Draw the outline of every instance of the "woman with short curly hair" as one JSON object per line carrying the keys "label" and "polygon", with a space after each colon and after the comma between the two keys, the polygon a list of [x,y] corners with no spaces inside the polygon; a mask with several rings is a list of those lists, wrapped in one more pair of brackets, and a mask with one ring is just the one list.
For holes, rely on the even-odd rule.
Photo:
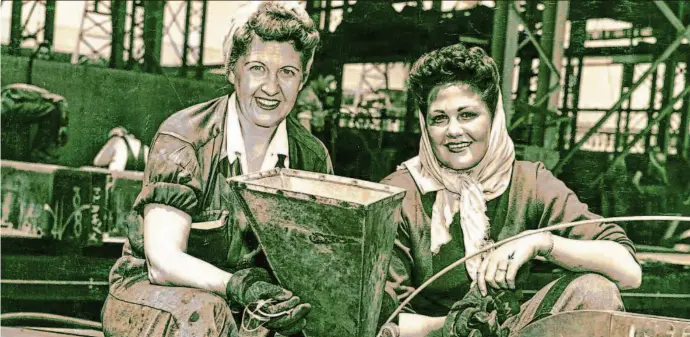
{"label": "woman with short curly hair", "polygon": [[275,331],[287,336],[303,329],[311,306],[276,284],[267,269],[268,265],[255,237],[240,212],[232,209],[230,188],[226,181],[229,177],[281,167],[324,173],[333,173],[329,155],[322,143],[291,118],[286,118],[293,108],[299,91],[306,81],[319,39],[319,32],[307,14],[298,4],[279,1],[252,1],[237,11],[224,45],[228,81],[234,85],[235,91],[231,94],[190,107],[174,114],[162,124],[153,139],[143,181],[143,187],[133,207],[143,218],[143,225],[136,231],[131,231],[122,256],[111,270],[109,294],[102,312],[105,335],[113,336],[237,336],[243,312],[250,311],[243,327],[253,330],[263,326],[260,332]]}
{"label": "woman with short curly hair", "polygon": [[[383,183],[405,188],[407,193],[396,215],[399,227],[383,308],[382,319],[387,318],[397,304],[428,279],[458,259],[477,252],[487,245],[524,232],[560,223],[595,218],[571,191],[539,163],[515,160],[514,145],[507,132],[496,63],[482,50],[457,44],[431,52],[421,57],[411,69],[407,88],[418,106],[422,133],[419,155],[403,163],[398,170],[384,179]],[[621,310],[622,306],[619,290],[635,288],[641,283],[641,269],[635,257],[634,246],[620,227],[613,224],[596,224],[559,231],[529,235],[469,260],[462,266],[447,273],[414,298],[399,319],[401,336],[414,335],[422,330],[445,336],[505,335],[518,331],[533,320],[555,312],[582,309]],[[573,273],[549,284],[518,309],[515,297],[505,295],[523,286],[520,281],[537,255]]]}

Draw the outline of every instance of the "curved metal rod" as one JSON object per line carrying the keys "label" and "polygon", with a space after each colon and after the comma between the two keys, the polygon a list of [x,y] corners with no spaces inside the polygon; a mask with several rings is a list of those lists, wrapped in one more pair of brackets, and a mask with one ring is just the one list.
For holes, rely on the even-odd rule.
{"label": "curved metal rod", "polygon": [[449,271],[464,263],[465,261],[485,252],[512,241],[522,238],[526,236],[543,232],[556,230],[588,224],[600,223],[617,222],[646,221],[679,221],[690,222],[690,217],[676,216],[630,216],[626,217],[617,217],[593,219],[564,223],[538,229],[523,232],[517,235],[487,246],[475,253],[464,257],[452,263],[434,275],[423,283],[406,298],[386,321],[386,323],[390,323],[413,298],[429,285]]}
{"label": "curved metal rod", "polygon": [[4,326],[17,326],[29,324],[56,324],[62,328],[72,328],[96,330],[100,331],[104,328],[101,323],[89,320],[70,317],[66,316],[52,314],[29,312],[21,312],[19,313],[8,313],[0,315],[0,319]]}

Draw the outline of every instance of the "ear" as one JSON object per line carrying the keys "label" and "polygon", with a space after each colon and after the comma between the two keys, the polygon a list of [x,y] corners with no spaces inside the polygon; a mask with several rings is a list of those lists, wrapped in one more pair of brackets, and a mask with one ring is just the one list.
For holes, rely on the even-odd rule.
{"label": "ear", "polygon": [[228,82],[230,82],[234,87],[235,83],[235,79],[236,80],[233,68],[229,68],[227,72],[227,78]]}
{"label": "ear", "polygon": [[306,76],[305,78],[302,82],[301,80],[298,91],[301,91],[305,85],[306,83]]}

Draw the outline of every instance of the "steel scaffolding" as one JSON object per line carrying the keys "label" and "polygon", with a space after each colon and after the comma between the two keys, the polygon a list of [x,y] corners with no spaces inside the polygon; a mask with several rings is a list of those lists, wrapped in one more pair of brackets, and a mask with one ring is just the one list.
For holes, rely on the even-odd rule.
{"label": "steel scaffolding", "polygon": [[[55,13],[56,0],[37,0],[33,1],[11,0],[10,42],[8,51],[10,55],[19,55],[21,47],[28,41],[33,41],[33,47],[37,46],[43,42],[47,42],[47,45],[52,46],[54,37]],[[32,27],[31,23],[36,17],[39,20],[36,26]],[[26,18],[22,21],[23,14],[25,7],[28,11]],[[43,16],[40,16],[42,12]]]}

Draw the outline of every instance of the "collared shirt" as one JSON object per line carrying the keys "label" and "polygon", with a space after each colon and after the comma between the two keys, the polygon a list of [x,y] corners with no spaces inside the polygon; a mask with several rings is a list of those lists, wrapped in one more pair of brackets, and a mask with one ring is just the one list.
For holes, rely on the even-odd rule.
{"label": "collared shirt", "polygon": [[403,167],[407,169],[412,177],[417,186],[422,194],[426,194],[430,192],[436,192],[445,188],[438,180],[431,176],[422,173],[421,162],[419,156],[415,156],[401,164],[399,168]]}
{"label": "collared shirt", "polygon": [[[228,160],[231,164],[239,159],[241,164],[243,174],[251,173],[248,166],[245,144],[242,134],[239,119],[239,112],[237,108],[237,98],[235,92],[229,98],[227,106],[226,129],[226,138],[225,138]],[[277,127],[273,136],[266,150],[260,171],[266,171],[275,168],[279,159],[278,155],[283,155],[285,159],[285,167],[289,169],[289,153],[288,138],[285,118]]]}

